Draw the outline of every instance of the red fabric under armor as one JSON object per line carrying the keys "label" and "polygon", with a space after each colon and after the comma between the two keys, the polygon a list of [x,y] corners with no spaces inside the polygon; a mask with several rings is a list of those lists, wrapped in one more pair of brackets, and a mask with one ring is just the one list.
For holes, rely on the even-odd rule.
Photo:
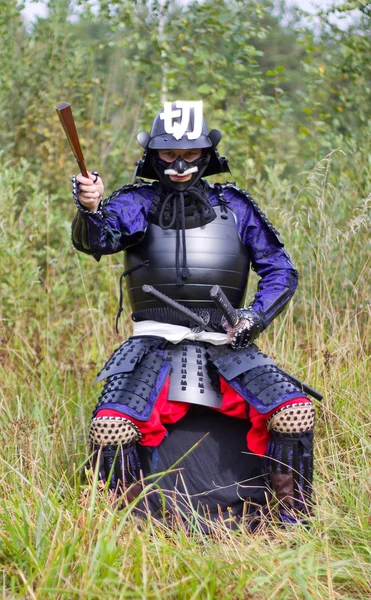
{"label": "red fabric under armor", "polygon": [[[191,405],[189,403],[169,401],[168,396],[170,381],[169,375],[156,402],[151,416],[148,421],[141,421],[133,418],[111,409],[101,409],[96,413],[96,418],[110,416],[127,418],[137,425],[142,434],[141,444],[145,446],[158,446],[163,440],[166,434],[166,424],[173,424],[180,420],[188,411]],[[272,414],[276,411],[277,407],[265,414],[260,413],[245,401],[224,379],[220,378],[221,391],[223,395],[221,408],[216,410],[228,416],[243,419],[250,419],[251,427],[247,434],[247,446],[250,451],[260,455],[265,454],[269,436],[266,425]],[[293,399],[281,404],[279,408],[295,403],[310,403],[307,397]]]}

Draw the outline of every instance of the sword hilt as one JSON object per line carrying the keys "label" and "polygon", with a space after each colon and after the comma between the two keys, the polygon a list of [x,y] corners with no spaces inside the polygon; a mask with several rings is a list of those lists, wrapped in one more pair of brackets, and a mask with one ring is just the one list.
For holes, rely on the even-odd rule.
{"label": "sword hilt", "polygon": [[219,309],[222,313],[229,325],[233,328],[238,324],[239,318],[238,314],[236,310],[232,305],[224,293],[220,286],[216,285],[211,288],[210,293],[210,297],[215,303]]}
{"label": "sword hilt", "polygon": [[[210,297],[216,304],[231,327],[235,327],[237,325],[239,318],[237,311],[231,304],[220,287],[216,285],[210,291]],[[303,389],[304,392],[318,400],[323,400],[323,395],[284,370],[280,368],[281,372],[288,377]],[[286,291],[285,289],[278,300]]]}
{"label": "sword hilt", "polygon": [[168,307],[181,314],[198,325],[202,329],[210,332],[214,332],[215,330],[213,327],[208,325],[209,320],[204,320],[201,316],[195,313],[191,310],[161,292],[152,286],[146,284],[142,286],[143,292],[151,295],[164,304]]}

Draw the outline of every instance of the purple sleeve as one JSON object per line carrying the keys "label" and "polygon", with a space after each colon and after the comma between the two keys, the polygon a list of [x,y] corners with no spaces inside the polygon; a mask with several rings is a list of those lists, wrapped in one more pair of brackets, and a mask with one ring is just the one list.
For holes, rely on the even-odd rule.
{"label": "purple sleeve", "polygon": [[103,203],[102,208],[96,213],[78,212],[72,224],[72,240],[75,247],[79,250],[89,254],[93,254],[98,261],[102,255],[115,253],[140,240],[146,230],[148,211],[152,201],[153,191],[149,188],[126,191],[122,189],[115,193]]}
{"label": "purple sleeve", "polygon": [[230,207],[236,215],[240,235],[243,242],[249,249],[252,267],[260,277],[257,292],[250,305],[251,309],[258,314],[262,321],[264,329],[282,311],[295,292],[298,282],[298,274],[277,232],[254,201],[247,195],[231,189],[229,194],[225,193],[225,197],[230,203]]}

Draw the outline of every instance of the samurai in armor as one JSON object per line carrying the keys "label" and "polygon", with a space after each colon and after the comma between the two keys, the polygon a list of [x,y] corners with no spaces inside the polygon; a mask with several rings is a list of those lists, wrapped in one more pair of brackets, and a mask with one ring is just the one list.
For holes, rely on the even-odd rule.
{"label": "samurai in armor", "polygon": [[[97,173],[73,178],[73,192],[78,211],[73,223],[73,246],[99,260],[103,255],[125,251],[125,275],[134,328],[132,336],[115,351],[97,377],[104,385],[94,412],[90,430],[90,442],[95,466],[98,461],[99,477],[117,491],[140,491],[140,472],[154,472],[162,449],[182,448],[181,431],[192,431],[193,439],[197,439],[197,418],[217,427],[223,444],[233,446],[234,432],[244,432],[245,452],[231,458],[234,468],[244,468],[256,458],[278,501],[280,520],[284,523],[304,522],[310,513],[313,466],[314,406],[299,382],[280,369],[270,357],[260,351],[254,342],[287,305],[297,286],[298,274],[276,230],[249,194],[230,183],[211,185],[204,177],[229,171],[228,162],[216,150],[221,137],[219,130],[209,130],[203,117],[201,102],[166,103],[154,120],[150,134],[143,132],[136,138],[145,151],[135,170],[139,183],[125,185],[103,200],[104,185]],[[239,317],[231,326],[209,295],[214,285],[220,286]],[[206,328],[195,326],[194,320],[146,291],[146,286],[152,286],[209,323]],[[245,296],[250,266],[260,278],[256,294],[245,309]],[[193,478],[201,477],[202,461],[193,465]],[[210,447],[206,463],[215,461],[216,449]],[[231,501],[227,497],[223,510]]]}

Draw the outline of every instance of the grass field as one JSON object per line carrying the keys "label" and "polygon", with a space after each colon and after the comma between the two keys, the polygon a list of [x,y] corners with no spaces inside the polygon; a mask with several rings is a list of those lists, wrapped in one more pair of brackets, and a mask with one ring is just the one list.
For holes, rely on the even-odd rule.
{"label": "grass field", "polygon": [[301,275],[300,287],[287,312],[272,325],[259,344],[285,368],[323,392],[325,400],[317,405],[315,480],[316,509],[310,529],[282,530],[270,523],[254,536],[243,530],[231,532],[221,524],[214,525],[212,535],[186,534],[180,524],[170,529],[150,521],[138,524],[131,507],[118,511],[107,494],[81,484],[79,474],[86,455],[87,428],[97,393],[91,386],[96,372],[115,346],[131,331],[128,314],[119,336],[113,332],[122,256],[107,257],[99,263],[72,250],[69,229],[74,210],[67,192],[46,197],[41,183],[25,161],[16,170],[3,166],[0,175],[1,215],[0,219],[1,317],[0,349],[1,369],[0,414],[0,547],[1,587],[3,598],[47,599],[171,598],[192,599],[362,599],[371,598],[371,505],[370,286],[370,199],[360,196],[356,181],[361,158],[336,151],[321,161],[311,173],[299,175],[293,183],[285,180],[278,171],[268,172],[267,180],[254,182],[254,195],[281,233]]}

